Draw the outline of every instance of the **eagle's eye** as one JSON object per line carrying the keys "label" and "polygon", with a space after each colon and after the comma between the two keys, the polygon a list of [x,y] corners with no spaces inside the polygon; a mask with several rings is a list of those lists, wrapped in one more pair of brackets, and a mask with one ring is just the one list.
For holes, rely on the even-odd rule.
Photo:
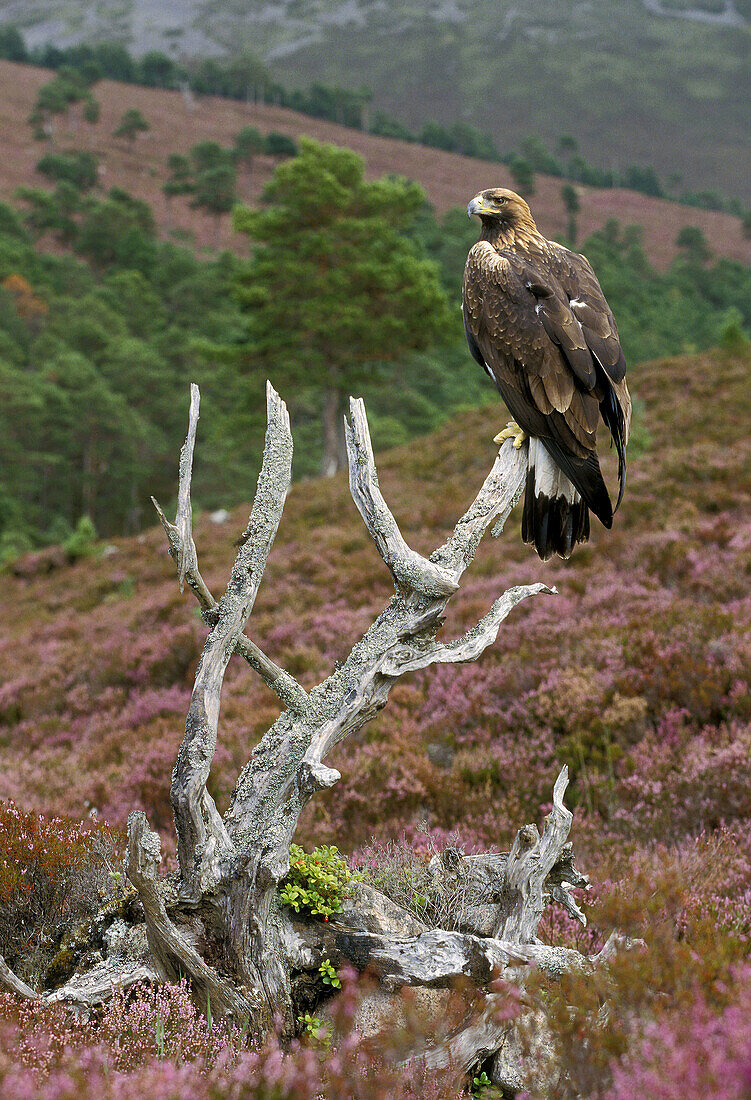
{"label": "eagle's eye", "polygon": [[507,200],[506,197],[498,197],[496,201],[498,205],[502,205],[505,204]]}

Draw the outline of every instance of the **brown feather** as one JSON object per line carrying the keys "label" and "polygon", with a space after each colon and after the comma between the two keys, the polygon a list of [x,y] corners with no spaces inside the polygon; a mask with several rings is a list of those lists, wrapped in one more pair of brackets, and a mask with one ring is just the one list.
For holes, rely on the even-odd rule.
{"label": "brown feather", "polygon": [[[612,521],[612,508],[597,459],[597,430],[602,416],[618,446],[622,493],[625,465],[623,451],[629,432],[631,405],[624,377],[625,364],[614,319],[595,274],[586,258],[545,239],[538,231],[525,200],[506,189],[490,189],[475,197],[469,211],[480,215],[483,224],[480,240],[469,252],[463,283],[463,306],[466,330],[472,352],[490,373],[515,419],[530,436],[540,439],[584,499],[582,510],[565,512],[567,529],[584,538],[587,504],[608,527]],[[555,550],[569,543],[551,538]]]}
{"label": "brown feather", "polygon": [[543,375],[543,383],[547,397],[554,408],[558,411],[565,414],[575,398],[574,377],[562,367],[556,364],[556,369]]}

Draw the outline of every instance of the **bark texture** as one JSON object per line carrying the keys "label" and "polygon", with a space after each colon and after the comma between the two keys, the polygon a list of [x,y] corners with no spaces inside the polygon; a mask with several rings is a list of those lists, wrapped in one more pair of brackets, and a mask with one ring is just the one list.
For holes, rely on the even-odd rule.
{"label": "bark texture", "polygon": [[[217,601],[200,574],[191,523],[191,477],[201,395],[192,386],[188,434],[180,456],[178,507],[174,525],[154,501],[182,587],[186,583],[197,599],[209,631],[198,666],[188,715],[170,786],[180,870],[175,890],[157,880],[161,844],[142,813],[132,813],[128,825],[127,875],[140,896],[146,932],[143,954],[112,955],[87,975],[79,975],[47,997],[87,1006],[138,980],[189,977],[197,1004],[263,1033],[280,1018],[288,1035],[294,1028],[293,982],[328,958],[335,964],[346,960],[377,975],[385,991],[409,985],[443,989],[460,977],[471,980],[484,997],[482,1011],[424,1054],[434,1066],[452,1061],[468,1067],[502,1047],[509,1025],[497,1023],[496,995],[487,988],[498,973],[517,975],[532,963],[552,974],[603,963],[537,942],[537,928],[545,905],[555,900],[584,921],[569,891],[588,882],[575,868],[568,838],[572,816],[562,802],[569,776],[564,767],[555,784],[552,807],[541,836],[534,824],[521,827],[509,854],[468,858],[456,852],[443,853],[430,869],[447,890],[458,883],[464,902],[449,929],[429,927],[370,887],[363,887],[330,924],[294,919],[281,905],[277,888],[289,869],[289,849],[302,809],[315,794],[333,786],[341,776],[324,762],[332,749],[381,710],[399,677],[432,664],[474,661],[496,638],[504,618],[526,597],[555,592],[542,584],[515,587],[500,595],[476,625],[452,641],[436,640],[447,607],[489,526],[497,533],[524,489],[527,453],[505,442],[476,497],[444,543],[426,558],[409,547],[381,494],[363,402],[352,399],[345,434],[352,497],[394,583],[393,597],[340,667],[308,693],[245,634],[291,482],[292,440],[286,407],[269,383],[267,390],[268,430],[255,497],[226,590]],[[221,816],[206,787],[217,742],[223,677],[234,653],[246,660],[276,693],[285,709],[254,749],[238,777],[227,811]],[[36,996],[2,963],[0,984],[25,996]]]}
{"label": "bark texture", "polygon": [[[290,484],[292,443],[286,407],[269,384],[267,394],[268,427],[262,467],[250,516],[226,591],[217,603],[200,575],[191,529],[190,481],[199,410],[198,387],[192,387],[188,436],[181,453],[177,519],[171,525],[157,505],[182,586],[185,581],[198,599],[211,629],[198,667],[186,728],[172,779],[171,796],[177,833],[182,905],[198,909],[218,940],[232,981],[245,990],[247,1013],[258,1028],[266,1028],[277,1013],[292,1027],[290,963],[285,952],[277,888],[288,869],[289,846],[302,810],[312,796],[336,783],[340,774],[324,763],[333,747],[372,718],[385,704],[392,686],[402,675],[433,663],[474,660],[496,637],[502,621],[518,602],[530,595],[551,591],[541,584],[514,588],[501,596],[472,631],[449,643],[435,641],[446,607],[489,524],[507,515],[523,490],[526,457],[507,445],[500,453],[480,492],[445,544],[428,559],[409,548],[380,491],[364,405],[352,399],[345,431],[352,497],[395,583],[395,596],[339,668],[308,694],[244,635]],[[287,707],[259,743],[240,774],[226,814],[221,818],[206,787],[217,738],[221,687],[227,663],[238,651],[271,685]],[[209,988],[209,978],[193,957],[181,957],[154,896],[153,875],[137,871],[139,867],[154,866],[153,837],[144,822],[131,818],[129,876],[142,896],[152,949],[166,973],[177,964],[191,975],[199,989]],[[236,1005],[217,994],[215,1013],[225,1001],[228,1014],[237,1015]]]}

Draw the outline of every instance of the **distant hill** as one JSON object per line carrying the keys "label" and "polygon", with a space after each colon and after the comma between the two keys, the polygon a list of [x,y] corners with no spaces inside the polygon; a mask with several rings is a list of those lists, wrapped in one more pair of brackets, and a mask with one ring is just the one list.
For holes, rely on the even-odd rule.
{"label": "distant hill", "polygon": [[103,0],[95,5],[79,0],[0,0],[0,18],[19,24],[31,45],[52,41],[59,44],[117,38],[138,53],[157,48],[179,59],[250,50],[262,56],[285,83],[303,85],[316,80],[351,88],[368,87],[373,90],[373,110],[385,109],[418,131],[427,118],[449,123],[462,118],[490,132],[503,150],[536,132],[552,147],[561,133],[573,133],[590,161],[604,168],[653,163],[664,181],[677,174],[687,190],[718,189],[751,202],[751,64],[751,0],[601,0],[593,5],[570,0],[538,0],[532,5],[503,0],[437,0],[425,5],[402,0],[279,0],[271,5],[267,0],[176,0],[165,6],[150,0]]}
{"label": "distant hill", "polygon": [[[119,186],[151,203],[162,232],[191,237],[198,246],[215,247],[214,219],[190,209],[186,200],[174,199],[168,207],[161,188],[168,176],[166,162],[169,153],[186,152],[198,140],[211,139],[230,146],[241,127],[252,124],[265,133],[275,129],[296,137],[304,134],[353,148],[365,158],[368,176],[397,172],[420,181],[439,214],[454,206],[463,206],[480,188],[497,183],[511,185],[511,178],[503,165],[475,160],[423,146],[374,136],[273,106],[247,104],[211,97],[203,98],[104,81],[94,87],[102,109],[99,123],[90,126],[73,115],[67,124],[56,123],[55,146],[88,148],[100,157],[100,182],[103,187]],[[657,266],[664,267],[675,254],[675,238],[683,225],[697,226],[706,234],[713,252],[751,264],[751,240],[743,237],[740,220],[730,215],[688,207],[623,190],[598,190],[582,187],[579,229],[581,239],[613,217],[625,224],[638,223],[644,227],[646,253]],[[53,76],[48,70],[0,61],[0,140],[4,154],[0,161],[0,197],[8,200],[19,185],[47,186],[47,181],[35,171],[35,164],[50,145],[33,141],[27,119],[40,86]],[[541,229],[548,235],[564,234],[567,219],[560,196],[561,180],[538,175],[531,204]],[[112,137],[124,109],[138,107],[151,127],[133,143]],[[272,158],[257,157],[250,178],[240,180],[241,199],[254,202],[275,166]],[[233,232],[229,218],[224,219],[219,244],[236,249],[246,247],[246,241]]]}

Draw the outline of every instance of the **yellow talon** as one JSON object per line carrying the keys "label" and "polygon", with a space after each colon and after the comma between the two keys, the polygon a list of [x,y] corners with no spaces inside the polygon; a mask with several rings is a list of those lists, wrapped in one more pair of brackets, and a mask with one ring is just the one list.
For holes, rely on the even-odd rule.
{"label": "yellow talon", "polygon": [[508,423],[507,427],[494,437],[494,443],[501,444],[508,439],[512,439],[514,448],[518,450],[528,437],[524,430],[513,420]]}

